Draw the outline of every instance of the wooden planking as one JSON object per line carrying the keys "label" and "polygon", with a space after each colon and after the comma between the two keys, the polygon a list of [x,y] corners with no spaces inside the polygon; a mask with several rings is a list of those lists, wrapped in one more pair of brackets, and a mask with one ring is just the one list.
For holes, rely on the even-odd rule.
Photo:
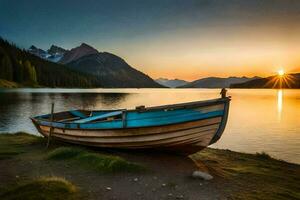
{"label": "wooden planking", "polygon": [[85,123],[90,122],[101,119],[105,119],[106,118],[115,116],[123,114],[122,113],[122,111],[116,111],[108,113],[105,114],[97,115],[90,117],[89,117],[82,119],[74,121],[73,123]]}
{"label": "wooden planking", "polygon": [[142,141],[128,140],[130,141],[122,139],[118,140],[109,140],[102,138],[81,138],[63,135],[53,134],[56,138],[62,138],[68,140],[93,143],[97,143],[103,145],[109,145],[110,147],[131,146],[155,145],[169,144],[171,143],[180,142],[185,142],[183,141],[195,138],[193,139],[200,139],[207,134],[211,135],[212,138],[215,133],[216,133],[217,129],[213,129],[211,130],[199,131],[195,132],[187,131],[180,136],[171,138],[167,138],[155,140],[146,141],[140,140]]}
{"label": "wooden planking", "polygon": [[[153,134],[158,134],[189,129],[197,127],[218,124],[221,122],[222,118],[221,117],[217,117],[215,118],[207,119],[179,124],[170,125],[164,126],[151,127],[143,128],[132,128],[126,129],[104,130],[70,130],[66,129],[66,130],[55,128],[55,132],[72,136],[77,136],[98,137],[120,137],[135,136]],[[40,129],[46,132],[50,130],[50,127],[44,126],[40,126]]]}
{"label": "wooden planking", "polygon": [[224,104],[218,104],[220,105],[216,105],[204,107],[195,108],[194,110],[200,111],[202,113],[211,112],[213,111],[224,110]]}
{"label": "wooden planking", "polygon": [[[223,99],[219,99],[202,102],[194,102],[174,105],[170,105],[150,108],[140,111],[132,110],[128,110],[126,115],[131,112],[137,112],[136,116],[140,119],[144,117],[149,121],[145,124],[141,124],[138,118],[134,119],[132,114],[132,119],[136,121],[136,124],[131,124],[132,127],[124,128],[122,121],[115,120],[117,123],[113,127],[111,122],[101,126],[95,125],[99,123],[84,124],[85,126],[80,127],[74,123],[71,123],[68,128],[64,130],[64,126],[58,125],[62,128],[54,128],[53,136],[57,139],[72,143],[92,146],[116,148],[127,148],[131,149],[150,148],[162,148],[184,150],[183,148],[189,149],[194,152],[202,149],[210,144],[217,133],[221,134],[226,124],[224,119],[228,114],[228,106],[230,99],[227,98]],[[50,130],[49,124],[44,124],[47,126],[39,126],[40,121],[36,121],[32,119],[40,133],[47,137]],[[179,122],[177,118],[179,118],[183,121]],[[220,127],[222,122],[222,129]]]}
{"label": "wooden planking", "polygon": [[[196,128],[179,131],[170,132],[164,133],[147,135],[143,135],[132,137],[93,137],[79,136],[81,137],[75,136],[75,137],[79,139],[86,139],[98,141],[98,140],[102,140],[108,142],[119,142],[117,141],[126,142],[131,142],[131,141],[135,142],[152,141],[156,141],[166,139],[174,138],[203,131],[210,130],[217,130],[219,126],[220,125],[212,125],[210,126],[200,127]],[[57,135],[74,137],[74,136],[61,133],[59,133],[55,131],[56,136]]]}
{"label": "wooden planking", "polygon": [[[118,148],[119,147],[115,148],[112,149],[116,149],[123,150],[121,149],[132,150],[139,150],[143,151],[144,150],[153,149],[153,151],[157,151],[169,153],[182,155],[187,156],[195,153],[200,151],[206,147],[207,146],[200,146],[192,144],[187,144],[185,145],[180,145],[171,147],[159,146],[151,147],[147,148],[141,147],[133,148],[127,147],[129,148],[124,147]],[[109,148],[110,150],[110,147],[102,147],[96,144],[87,144],[75,142],[70,142],[70,143],[78,145],[89,146],[99,148]],[[69,141],[65,141],[63,142],[67,142]]]}
{"label": "wooden planking", "polygon": [[[162,145],[132,146],[117,146],[105,145],[97,143],[93,143],[85,142],[78,141],[66,140],[62,138],[55,138],[57,139],[66,142],[80,145],[97,147],[101,148],[105,148],[126,149],[154,149],[172,152],[176,152],[182,154],[182,153],[186,155],[192,154],[197,152],[208,146],[207,139],[205,138],[199,139],[199,138],[195,140],[187,140],[183,142],[179,143],[172,143],[171,145],[165,144],[167,145]],[[206,140],[206,142],[201,142],[202,140]]]}
{"label": "wooden planking", "polygon": [[184,140],[177,142],[172,143],[168,144],[162,146],[167,147],[171,147],[169,148],[183,145],[197,145],[201,144],[201,146],[206,147],[208,144],[210,140],[213,136],[213,134],[205,134],[207,135],[203,135],[200,137],[193,138],[186,140]]}
{"label": "wooden planking", "polygon": [[[120,142],[139,142],[158,141],[167,139],[176,138],[186,135],[186,136],[194,134],[200,132],[212,130],[217,130],[219,126],[215,125],[211,126],[191,129],[169,133],[163,133],[159,134],[147,135],[136,137],[109,137],[111,138],[103,137],[87,137],[83,136],[79,137],[77,136],[67,135],[55,132],[55,133],[58,137],[61,136],[65,136],[74,138],[78,138],[78,140],[92,140],[96,142],[101,141],[109,142],[113,143]],[[45,132],[44,134],[49,134],[49,132]]]}
{"label": "wooden planking", "polygon": [[140,148],[147,148],[164,147],[181,145],[192,144],[197,144],[200,142],[204,144],[206,147],[209,143],[209,139],[211,139],[215,133],[217,131],[213,130],[215,131],[209,131],[201,133],[198,133],[192,136],[183,138],[175,138],[168,140],[156,142],[154,141],[150,142],[130,143],[102,143],[96,142],[92,140],[83,141],[81,140],[76,140],[77,138],[72,139],[68,137],[58,137],[55,135],[54,137],[59,140],[63,140],[68,142],[87,145],[94,146],[110,148],[133,148],[131,149]]}
{"label": "wooden planking", "polygon": [[68,122],[80,119],[80,117],[74,117],[70,118],[67,118],[59,120],[55,120],[58,122]]}
{"label": "wooden planking", "polygon": [[78,110],[70,110],[69,112],[76,117],[83,118],[89,117],[88,116]]}

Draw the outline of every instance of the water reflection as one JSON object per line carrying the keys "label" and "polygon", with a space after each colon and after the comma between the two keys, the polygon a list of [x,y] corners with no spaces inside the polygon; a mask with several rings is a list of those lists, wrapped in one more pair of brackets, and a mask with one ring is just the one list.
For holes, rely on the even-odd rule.
{"label": "water reflection", "polygon": [[[126,97],[127,97],[131,94],[127,93],[106,93],[102,95],[101,96],[101,103],[106,107],[110,106],[110,107],[114,108],[112,107],[117,107],[120,103],[126,101]],[[98,108],[99,110],[99,105]]]}
{"label": "water reflection", "polygon": [[[300,163],[300,90],[247,90],[231,89],[228,93],[232,98],[228,122],[222,138],[212,147],[252,153],[264,151],[278,158]],[[76,108],[81,109],[104,109],[127,108],[133,108],[138,105],[151,106],[210,99],[219,97],[219,89],[114,89],[71,90],[61,89],[39,89],[37,90],[19,89],[0,92],[0,132],[8,132],[25,131],[38,134],[28,117],[45,113],[49,113],[51,108],[51,102],[55,102],[55,111],[62,111]]]}
{"label": "water reflection", "polygon": [[278,116],[278,120],[281,121],[282,112],[283,100],[283,90],[281,89],[277,91],[277,108]]}

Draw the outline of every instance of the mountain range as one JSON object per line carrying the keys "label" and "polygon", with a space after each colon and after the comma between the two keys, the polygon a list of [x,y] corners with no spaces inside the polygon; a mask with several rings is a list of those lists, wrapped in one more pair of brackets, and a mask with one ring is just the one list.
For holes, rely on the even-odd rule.
{"label": "mountain range", "polygon": [[[100,86],[95,77],[86,75],[86,74],[73,70],[66,66],[61,64],[48,61],[47,56],[43,59],[24,50],[19,48],[15,45],[8,42],[0,37],[0,79],[8,85],[13,85],[17,87],[53,87],[76,88],[86,88]],[[36,53],[43,54],[43,52],[38,49],[33,47]],[[0,84],[0,87],[6,87],[4,86]]]}
{"label": "mountain range", "polygon": [[96,78],[96,82],[100,83],[101,87],[110,88],[150,88],[163,87],[147,75],[139,71],[132,67],[123,59],[116,55],[106,52],[99,52],[93,47],[83,42],[81,45],[70,50],[65,50],[59,46],[51,52],[51,47],[48,51],[44,51],[35,47],[34,48],[30,47],[28,51],[33,54],[45,59],[50,60],[48,54],[52,53],[54,55],[60,56],[60,58],[55,60],[55,62],[68,66],[70,69],[92,76]]}
{"label": "mountain range", "polygon": [[277,76],[271,76],[264,78],[260,78],[241,83],[232,84],[230,87],[233,88],[278,88],[276,89],[283,88],[300,88],[300,73],[296,73],[294,74],[287,74],[282,77],[275,75]]}
{"label": "mountain range", "polygon": [[214,77],[209,77],[200,79],[190,82],[184,80],[160,78],[154,81],[152,78],[130,66],[125,60],[118,56],[108,52],[100,52],[93,47],[83,42],[80,46],[67,50],[61,47],[53,45],[46,51],[32,45],[27,51],[43,59],[65,65],[72,70],[85,74],[93,78],[94,85],[106,88],[149,88],[164,87],[177,88],[175,87],[184,88],[227,88],[231,86],[236,87],[240,84],[253,80],[260,79],[260,77],[254,77],[250,78],[246,77],[230,77],[226,78]]}
{"label": "mountain range", "polygon": [[162,85],[170,88],[174,88],[182,86],[190,82],[188,82],[184,80],[178,79],[173,79],[161,78],[157,78],[159,79],[154,80],[158,83]]}
{"label": "mountain range", "polygon": [[182,88],[229,88],[231,84],[242,83],[252,80],[254,80],[259,78],[261,77],[254,77],[250,78],[243,76],[245,77],[230,77],[226,78],[214,77],[209,77],[196,80],[186,84],[182,86],[179,87]]}
{"label": "mountain range", "polygon": [[170,79],[160,78],[155,81],[147,75],[130,66],[125,60],[118,56],[108,52],[100,52],[90,45],[83,43],[79,46],[69,50],[53,45],[47,51],[32,45],[27,51],[21,49],[5,40],[0,37],[0,79],[17,83],[24,86],[71,87],[91,87],[114,88],[145,88],[168,87],[191,88],[221,88],[225,87],[240,88],[300,88],[300,73],[286,75],[280,78],[279,76],[272,76],[264,78],[256,77],[231,77],[225,78],[213,77],[203,78],[190,82],[178,79]]}

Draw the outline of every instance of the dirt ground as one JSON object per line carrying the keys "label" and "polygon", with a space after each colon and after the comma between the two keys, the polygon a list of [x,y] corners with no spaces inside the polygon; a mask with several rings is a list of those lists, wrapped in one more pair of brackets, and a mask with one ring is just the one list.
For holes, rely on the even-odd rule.
{"label": "dirt ground", "polygon": [[[237,197],[233,194],[240,193],[241,188],[246,188],[245,183],[249,181],[249,188],[245,189],[252,194],[254,184],[256,180],[247,179],[252,176],[249,171],[244,175],[238,175],[230,176],[238,178],[229,178],[228,173],[221,173],[215,166],[221,162],[214,151],[223,151],[221,150],[209,150],[208,153],[204,153],[197,162],[198,166],[188,157],[180,156],[158,152],[142,152],[98,151],[102,154],[116,155],[124,158],[129,161],[134,162],[146,167],[148,170],[141,172],[130,172],[100,173],[96,171],[76,166],[68,161],[60,160],[49,160],[45,159],[45,155],[50,151],[65,144],[52,142],[50,149],[46,150],[44,142],[27,145],[19,145],[18,147],[21,152],[14,153],[5,153],[10,156],[0,158],[0,191],[5,188],[15,184],[40,177],[49,176],[63,177],[67,180],[78,186],[86,199],[115,199],[122,200],[143,199],[147,200],[160,199],[184,199],[197,200],[201,199],[210,200],[233,199],[252,199],[252,196],[247,196],[242,195]],[[194,170],[200,170],[204,171],[208,171],[214,178],[208,181],[191,177]],[[293,165],[289,173],[294,173],[299,175],[299,165]],[[231,175],[236,169],[231,167],[229,171]],[[259,195],[254,199],[265,199]],[[292,198],[296,197],[300,193],[296,193]],[[294,178],[299,184],[299,178]],[[96,149],[90,149],[92,152]],[[225,166],[222,170],[226,170]]]}

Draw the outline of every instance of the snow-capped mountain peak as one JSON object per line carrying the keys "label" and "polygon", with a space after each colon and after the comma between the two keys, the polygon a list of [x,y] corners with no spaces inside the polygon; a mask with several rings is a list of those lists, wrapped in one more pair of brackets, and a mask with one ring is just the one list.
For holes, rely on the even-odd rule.
{"label": "snow-capped mountain peak", "polygon": [[46,60],[53,62],[59,62],[63,56],[68,50],[65,50],[65,49],[55,45],[51,45],[51,47],[46,51],[42,49],[35,47],[37,46],[31,45],[28,50],[28,52]]}

